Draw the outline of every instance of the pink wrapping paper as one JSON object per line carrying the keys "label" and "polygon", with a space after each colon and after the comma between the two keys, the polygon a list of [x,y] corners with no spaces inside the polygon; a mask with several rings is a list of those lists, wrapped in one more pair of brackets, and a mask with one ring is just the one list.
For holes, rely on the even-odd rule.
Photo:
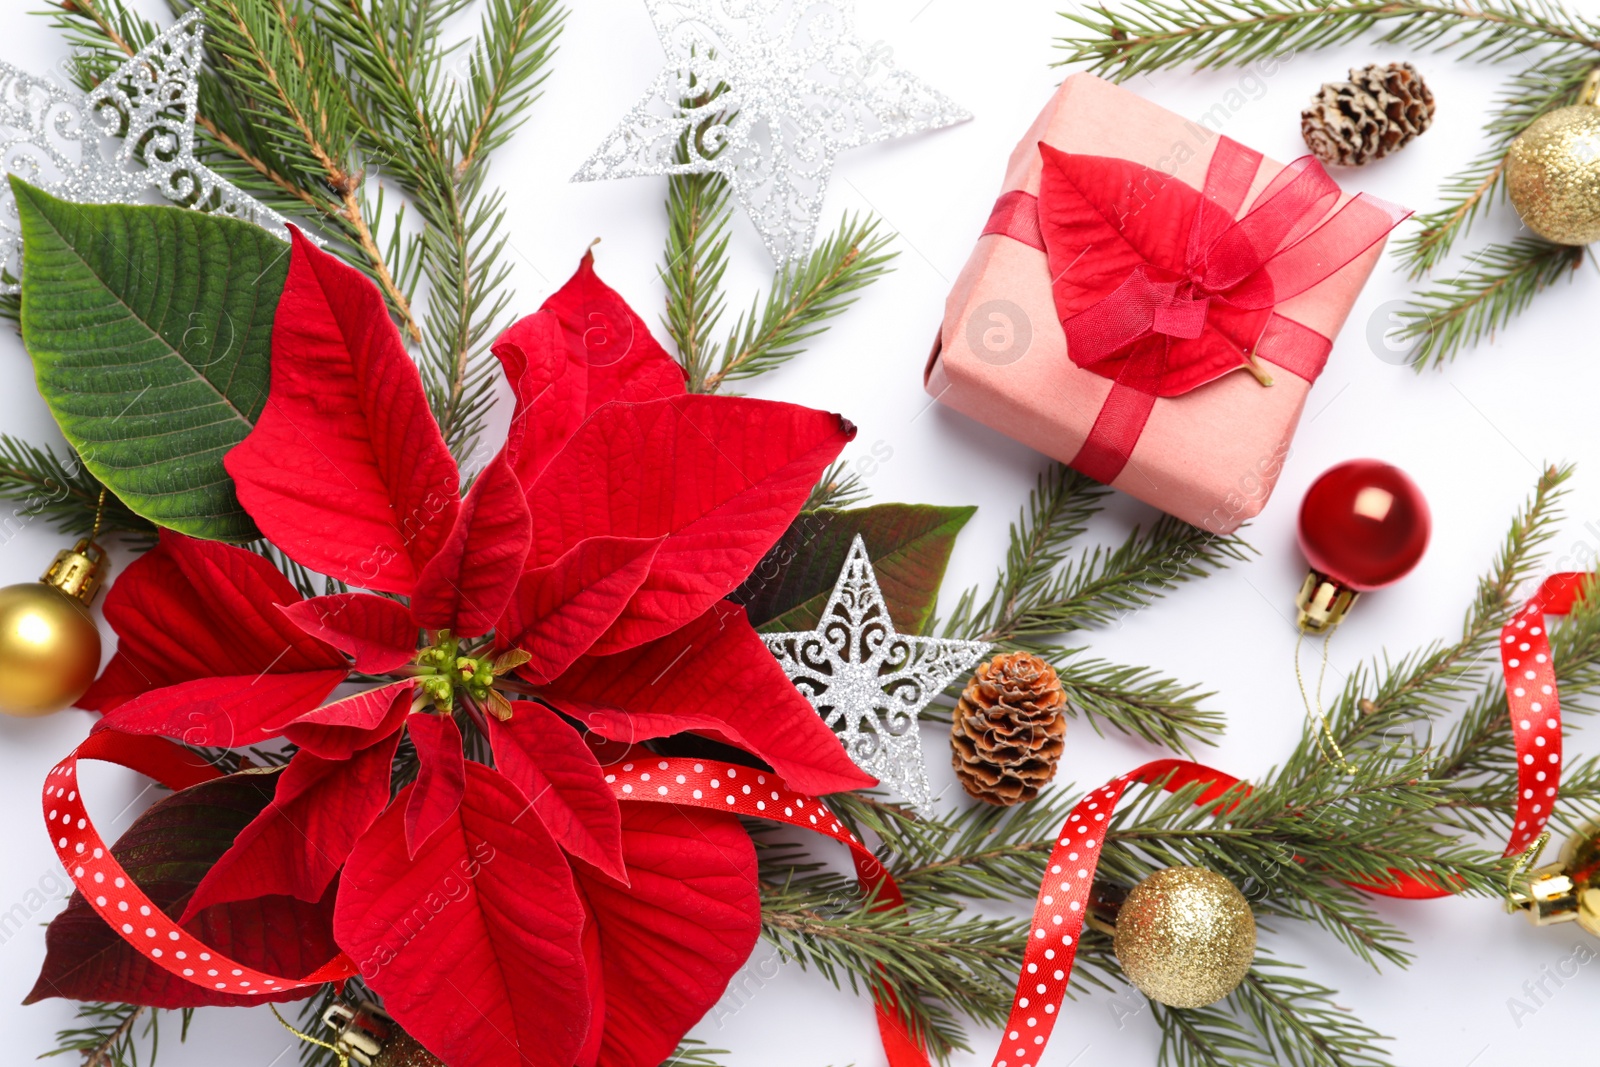
{"label": "pink wrapping paper", "polygon": [[[1072,364],[1054,305],[1045,253],[1004,235],[983,235],[948,298],[943,327],[925,372],[925,387],[938,401],[1065,463],[1077,454],[1112,387],[1111,380]],[[1277,480],[1312,383],[1277,366],[1266,366],[1275,383],[1267,388],[1242,369],[1176,398],[1159,398],[1127,465],[1111,485],[1186,521],[1218,533],[1230,532],[1262,510]],[[1214,132],[1090,74],[1069,75],[1012,154],[1001,192],[1020,189],[1038,195],[1041,175],[1040,140],[1064,151],[1124,158],[1164,172],[1200,189],[1218,140]],[[1319,285],[1276,305],[1279,313],[1334,338],[1384,248],[1382,240]],[[1253,198],[1284,166],[1266,158],[1248,195]]]}

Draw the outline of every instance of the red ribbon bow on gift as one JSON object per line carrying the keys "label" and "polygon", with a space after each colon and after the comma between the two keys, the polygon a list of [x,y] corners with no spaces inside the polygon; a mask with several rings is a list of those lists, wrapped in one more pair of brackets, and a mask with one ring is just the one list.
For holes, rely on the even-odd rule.
{"label": "red ribbon bow on gift", "polygon": [[1072,467],[1110,484],[1127,463],[1158,397],[1176,397],[1260,359],[1310,381],[1321,374],[1332,340],[1274,310],[1276,305],[1330,278],[1384,237],[1409,211],[1362,193],[1339,206],[1340,189],[1315,159],[1305,156],[1281,170],[1238,216],[1263,160],[1260,154],[1221,136],[1208,169],[1203,191],[1155,170],[1123,159],[1065,153],[1041,143],[1043,166],[1040,196],[1012,190],[1001,197],[984,232],[1006,235],[1047,252],[1055,302],[1073,363],[1115,382]]}

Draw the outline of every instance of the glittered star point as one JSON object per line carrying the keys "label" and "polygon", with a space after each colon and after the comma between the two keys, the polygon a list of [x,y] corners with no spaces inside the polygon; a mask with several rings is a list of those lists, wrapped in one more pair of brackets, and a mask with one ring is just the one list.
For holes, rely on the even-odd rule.
{"label": "glittered star point", "polygon": [[729,179],[735,196],[751,217],[774,259],[781,265],[804,257],[812,246],[835,156],[844,150],[963,122],[972,116],[948,98],[895,65],[887,45],[862,41],[855,32],[853,0],[645,0],[669,61],[648,92],[573,178],[584,181],[647,175],[717,173]]}
{"label": "glittered star point", "polygon": [[[8,171],[58,197],[79,203],[133,203],[152,189],[179,205],[255,223],[288,241],[285,219],[197,161],[193,147],[204,29],[197,12],[190,12],[84,94],[0,61],[0,155]],[[16,203],[9,182],[0,182],[0,293],[18,293],[21,268],[22,238]]]}
{"label": "glittered star point", "polygon": [[896,633],[862,537],[857,536],[815,630],[764,635],[764,640],[791,679],[829,725],[837,731],[854,761],[924,813],[931,813],[932,793],[926,770],[918,726],[919,713],[953,681],[974,667],[990,647],[980,642],[909,636]]}

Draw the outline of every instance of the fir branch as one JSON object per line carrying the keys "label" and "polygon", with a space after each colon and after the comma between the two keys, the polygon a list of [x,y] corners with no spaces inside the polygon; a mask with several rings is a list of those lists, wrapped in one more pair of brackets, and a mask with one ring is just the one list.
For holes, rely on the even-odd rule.
{"label": "fir branch", "polygon": [[846,461],[840,460],[830,465],[823,473],[809,495],[801,510],[805,512],[826,509],[840,509],[856,507],[865,502],[869,494],[860,475],[851,469]]}
{"label": "fir branch", "polygon": [[1392,1062],[1384,1046],[1390,1039],[1362,1024],[1347,1010],[1336,1003],[1334,990],[1287,972],[1296,969],[1261,952],[1241,986],[1224,1002],[1204,1008],[1179,1010],[1152,1003],[1153,1014],[1163,1033],[1159,1062],[1174,1067],[1282,1065],[1286,1067],[1388,1067]]}
{"label": "fir branch", "polygon": [[[854,303],[859,291],[888,273],[890,263],[898,253],[887,251],[891,236],[879,232],[878,220],[846,215],[840,227],[802,261],[780,268],[764,301],[758,299],[735,322],[714,366],[699,383],[690,382],[693,390],[712,394],[729,382],[750,378],[774,369],[800,353],[803,343],[825,331],[827,322]],[[688,313],[685,309],[668,317]]]}
{"label": "fir branch", "polygon": [[[40,1059],[66,1055],[79,1055],[83,1067],[150,1067],[156,1062],[160,1036],[160,1011],[129,1004],[91,1002],[80,1004],[77,1011],[77,1020],[84,1025],[59,1031],[56,1036],[57,1048],[41,1054]],[[179,1040],[185,1040],[194,1009],[182,1009]]]}
{"label": "fir branch", "polygon": [[517,128],[544,78],[565,15],[553,0],[489,0],[471,57],[466,92],[448,86],[444,65],[451,53],[439,44],[440,23],[461,5],[436,2],[317,0],[317,26],[339,44],[349,69],[357,73],[351,89],[362,134],[410,197],[425,227],[413,249],[413,269],[429,278],[430,297],[420,360],[432,408],[451,451],[461,460],[470,455],[498,379],[487,348],[510,304],[511,294],[503,288],[511,269],[499,259],[505,247],[503,196],[486,190],[486,158]]}
{"label": "fir branch", "polygon": [[708,1048],[701,1041],[685,1038],[675,1051],[660,1067],[723,1067],[719,1057],[730,1055],[727,1050]]}
{"label": "fir branch", "polygon": [[1084,649],[1045,648],[1040,651],[1055,666],[1071,709],[1085,718],[1103,736],[1102,726],[1110,726],[1120,732],[1188,755],[1192,741],[1212,745],[1226,726],[1222,713],[1199,706],[1214,694],[1171,680],[1148,668],[1113,664],[1099,659],[1082,659]]}
{"label": "fir branch", "polygon": [[1447,362],[1463,349],[1490,337],[1530,304],[1535,295],[1564,278],[1570,278],[1585,259],[1585,247],[1561,245],[1526,236],[1510,243],[1489,245],[1473,257],[1472,264],[1453,277],[1413,296],[1395,316],[1403,324],[1393,333],[1396,342],[1417,342],[1413,362],[1418,369]]}
{"label": "fir branch", "polygon": [[988,1025],[998,1025],[1007,1017],[1026,939],[1025,923],[965,916],[957,909],[921,908],[911,915],[901,908],[877,910],[877,900],[862,897],[852,884],[832,876],[812,875],[762,883],[763,935],[778,948],[783,958],[817,971],[838,987],[881,996],[886,990],[905,1011],[911,1031],[941,1063],[954,1051],[971,1049],[945,1004],[958,1004],[963,1014]]}
{"label": "fir branch", "polygon": [[[56,529],[70,536],[87,536],[93,529],[103,486],[74,454],[59,457],[52,448],[34,446],[8,435],[0,434],[0,501],[18,502],[8,515],[0,514],[0,538],[9,538],[34,517],[42,517]],[[143,540],[154,536],[156,529],[152,523],[130,511],[115,495],[107,493],[101,535],[124,533]]]}
{"label": "fir branch", "polygon": [[[354,161],[343,76],[309,28],[313,22],[297,4],[291,9],[275,0],[168,0],[175,14],[199,9],[207,20],[207,63],[200,73],[200,106],[195,117],[202,160],[251,195],[330,240],[330,250],[363,271],[380,286],[391,309],[410,335],[418,335],[407,288],[376,237],[376,222],[360,196],[361,170]],[[81,89],[90,89],[159,34],[159,27],[129,11],[122,0],[70,0],[47,11],[74,49],[73,73]],[[266,59],[286,65],[262,67]]]}
{"label": "fir branch", "polygon": [[1086,32],[1080,36],[1060,38],[1058,45],[1068,53],[1059,63],[1089,63],[1089,69],[1121,82],[1143,73],[1180,67],[1205,69],[1239,65],[1347,43],[1373,32],[1380,44],[1435,50],[1454,49],[1462,56],[1491,62],[1516,57],[1543,45],[1570,46],[1600,52],[1600,25],[1562,6],[1542,0],[1503,0],[1483,3],[1388,0],[1132,0],[1115,8],[1098,4],[1082,13],[1062,12]]}
{"label": "fir branch", "polygon": [[1012,621],[1026,614],[1030,606],[1043,599],[1054,571],[1066,560],[1071,542],[1087,530],[1089,521],[1101,510],[1109,488],[1059,463],[1041,474],[1025,508],[1011,527],[1006,560],[986,601],[975,608],[976,589],[966,592],[945,627],[945,636],[1007,635],[1014,630]]}
{"label": "fir branch", "polygon": [[673,175],[669,180],[668,215],[669,223],[665,265],[659,273],[667,289],[666,327],[688,375],[691,391],[703,391],[709,374],[715,345],[710,340],[726,308],[721,286],[727,266],[728,224],[732,214],[728,181],[715,174]]}

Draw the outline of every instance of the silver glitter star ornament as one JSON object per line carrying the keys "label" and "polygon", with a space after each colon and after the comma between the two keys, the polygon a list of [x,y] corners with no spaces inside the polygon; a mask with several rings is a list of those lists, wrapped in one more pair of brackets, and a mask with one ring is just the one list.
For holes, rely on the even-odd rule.
{"label": "silver glitter star ornament", "polygon": [[796,685],[840,737],[856,765],[892,788],[924,814],[931,814],[932,796],[918,729],[918,714],[954,680],[972,669],[990,649],[986,643],[900,635],[895,630],[862,537],[858,534],[815,631],[763,635],[764,641]]}
{"label": "silver glitter star ornament", "polygon": [[[86,95],[0,61],[0,155],[6,170],[58,197],[77,202],[132,203],[152,189],[176,204],[252,222],[288,240],[285,219],[197,161],[193,149],[204,30],[197,13],[191,12],[135,54]],[[0,195],[0,292],[16,294],[21,270],[22,239],[16,204],[9,183],[2,183]]]}
{"label": "silver glitter star ornament", "polygon": [[886,45],[863,43],[854,30],[854,0],[644,0],[670,60],[649,91],[573,178],[584,181],[647,175],[717,173],[726,177],[779,265],[803,258],[812,246],[835,156],[841,151],[966,121],[971,114],[914,76],[896,67]]}

